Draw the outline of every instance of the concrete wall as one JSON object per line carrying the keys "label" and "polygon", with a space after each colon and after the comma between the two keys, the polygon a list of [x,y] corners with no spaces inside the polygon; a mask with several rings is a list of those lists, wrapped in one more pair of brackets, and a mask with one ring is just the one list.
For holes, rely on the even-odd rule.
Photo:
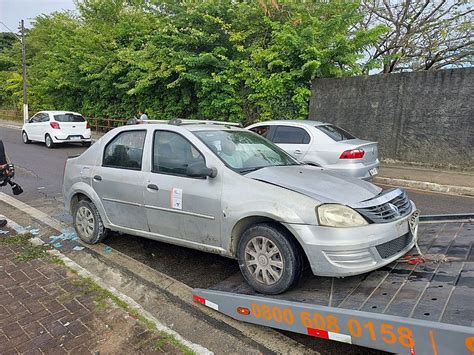
{"label": "concrete wall", "polygon": [[310,105],[309,119],[331,122],[342,127],[361,138],[378,141],[380,154],[383,159],[389,158],[409,162],[418,162],[431,165],[474,167],[474,68],[366,76],[335,79],[327,78],[315,79],[312,84],[312,94]]}

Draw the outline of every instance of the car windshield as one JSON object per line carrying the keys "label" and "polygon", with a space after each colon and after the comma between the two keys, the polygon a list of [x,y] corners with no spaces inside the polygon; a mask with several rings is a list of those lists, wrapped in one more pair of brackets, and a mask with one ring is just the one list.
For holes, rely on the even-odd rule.
{"label": "car windshield", "polygon": [[344,130],[336,126],[332,125],[319,125],[321,126],[316,126],[316,128],[323,132],[331,138],[336,141],[340,141],[353,139],[357,138]]}
{"label": "car windshield", "polygon": [[245,173],[257,170],[261,168],[273,166],[298,165],[299,163],[285,152],[270,142],[256,134],[248,131],[232,130],[210,131],[198,131],[193,133],[200,139],[230,168],[240,173]]}
{"label": "car windshield", "polygon": [[85,122],[85,119],[80,115],[69,113],[65,113],[67,114],[60,114],[54,115],[54,119],[58,122]]}

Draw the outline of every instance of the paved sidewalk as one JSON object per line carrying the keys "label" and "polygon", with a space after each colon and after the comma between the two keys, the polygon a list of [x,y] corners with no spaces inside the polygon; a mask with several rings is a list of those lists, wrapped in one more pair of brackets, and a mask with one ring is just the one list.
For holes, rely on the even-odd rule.
{"label": "paved sidewalk", "polygon": [[436,192],[440,192],[470,196],[474,196],[474,172],[470,171],[465,171],[429,168],[403,165],[389,164],[382,163],[380,169],[379,175],[372,180],[376,183],[386,184]]}
{"label": "paved sidewalk", "polygon": [[178,354],[190,352],[172,338],[152,329],[122,308],[116,305],[106,291],[101,289],[89,280],[80,277],[56,261],[41,247],[33,247],[27,241],[27,237],[10,237],[4,234],[0,236],[0,354],[31,353],[35,354],[50,353],[58,354],[111,353],[123,354],[132,353],[165,353]]}

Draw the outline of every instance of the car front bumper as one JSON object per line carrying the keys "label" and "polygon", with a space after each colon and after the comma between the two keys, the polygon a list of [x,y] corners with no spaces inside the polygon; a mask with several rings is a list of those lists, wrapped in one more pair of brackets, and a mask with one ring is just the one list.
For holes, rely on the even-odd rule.
{"label": "car front bumper", "polygon": [[[344,228],[337,228],[312,225],[288,224],[287,228],[297,235],[308,258],[313,274],[320,276],[343,277],[365,273],[376,269],[388,264],[402,256],[412,249],[418,236],[416,230],[411,231],[408,222],[411,216],[416,210],[415,206],[412,202],[412,211],[409,215],[394,222],[379,224],[370,224],[362,227]],[[416,225],[419,219],[416,218]]]}

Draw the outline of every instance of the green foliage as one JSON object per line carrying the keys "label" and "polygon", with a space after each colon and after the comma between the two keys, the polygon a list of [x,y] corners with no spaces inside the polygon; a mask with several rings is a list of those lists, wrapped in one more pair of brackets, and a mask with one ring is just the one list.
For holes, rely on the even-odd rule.
{"label": "green foliage", "polygon": [[[355,30],[355,25],[363,18],[357,1],[301,2],[266,0],[255,1],[213,0],[200,1],[142,0],[82,0],[77,3],[78,15],[66,12],[38,17],[27,37],[29,87],[32,109],[61,109],[78,111],[89,116],[130,117],[140,109],[147,111],[150,117],[160,119],[179,118],[193,118],[249,122],[266,119],[286,119],[305,118],[307,114],[311,80],[317,77],[339,77],[361,73],[360,62],[363,50],[372,45],[380,34],[380,28]],[[13,74],[20,74],[21,57],[15,44],[11,49],[0,51],[0,64],[5,61],[11,64],[5,68],[0,67],[0,78],[9,78],[10,86],[0,88],[0,106],[9,98],[21,102],[21,87]]]}

